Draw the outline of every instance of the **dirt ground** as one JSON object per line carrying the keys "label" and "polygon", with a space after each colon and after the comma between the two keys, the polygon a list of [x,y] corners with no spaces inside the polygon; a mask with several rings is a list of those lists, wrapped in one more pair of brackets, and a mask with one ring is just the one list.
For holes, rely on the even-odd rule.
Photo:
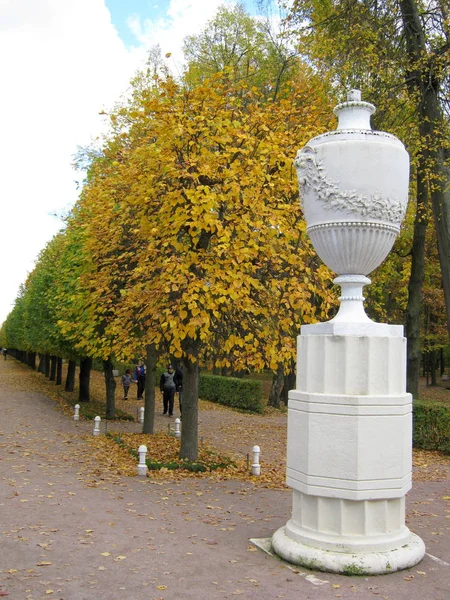
{"label": "dirt ground", "polygon": [[[39,376],[12,360],[0,361],[0,595],[20,600],[55,598],[62,600],[118,600],[231,599],[238,597],[261,600],[354,598],[364,600],[377,596],[386,600],[448,600],[450,592],[450,460],[436,453],[417,454],[413,488],[407,497],[407,520],[409,528],[422,537],[428,549],[424,560],[413,569],[384,576],[368,577],[349,577],[314,572],[291,566],[257,549],[249,540],[268,538],[290,518],[291,491],[284,489],[270,489],[245,481],[187,478],[175,481],[135,477],[111,477],[106,466],[93,468],[88,437],[92,435],[92,422],[75,423],[45,391],[46,387],[33,384]],[[260,444],[262,464],[284,466],[286,414],[246,415],[226,409],[213,410],[202,403],[200,411],[200,436],[232,453],[246,455],[254,443]],[[165,429],[170,421],[157,412],[157,427]],[[139,432],[139,423],[122,423],[124,429]]]}

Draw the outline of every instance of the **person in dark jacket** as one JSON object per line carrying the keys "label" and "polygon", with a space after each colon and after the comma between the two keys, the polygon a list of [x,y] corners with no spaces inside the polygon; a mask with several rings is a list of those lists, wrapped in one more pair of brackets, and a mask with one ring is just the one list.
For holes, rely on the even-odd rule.
{"label": "person in dark jacket", "polygon": [[176,389],[176,385],[174,380],[175,374],[173,367],[169,365],[166,372],[161,375],[160,384],[160,389],[163,394],[163,415],[173,416],[174,400]]}
{"label": "person in dark jacket", "polygon": [[141,363],[136,365],[134,373],[134,379],[137,383],[137,399],[142,401],[145,388],[145,382],[146,378],[145,367],[143,360]]}

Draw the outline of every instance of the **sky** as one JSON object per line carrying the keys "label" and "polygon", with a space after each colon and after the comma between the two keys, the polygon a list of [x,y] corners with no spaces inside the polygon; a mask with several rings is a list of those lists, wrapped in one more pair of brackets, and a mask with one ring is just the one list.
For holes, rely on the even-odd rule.
{"label": "sky", "polygon": [[[0,0],[0,80],[3,84],[0,96],[0,113],[2,117],[0,132],[0,206],[2,253],[0,259],[0,325],[12,309],[20,287],[33,269],[39,253],[63,226],[61,217],[69,212],[80,192],[76,182],[84,177],[72,167],[77,148],[88,146],[106,130],[105,117],[100,115],[103,110],[108,111],[126,94],[128,83],[137,69],[143,66],[149,48],[159,43],[163,54],[171,53],[172,68],[176,71],[182,60],[182,41],[185,36],[199,32],[214,15],[219,5],[237,3],[231,0]],[[244,0],[250,14],[256,14],[256,0]]]}

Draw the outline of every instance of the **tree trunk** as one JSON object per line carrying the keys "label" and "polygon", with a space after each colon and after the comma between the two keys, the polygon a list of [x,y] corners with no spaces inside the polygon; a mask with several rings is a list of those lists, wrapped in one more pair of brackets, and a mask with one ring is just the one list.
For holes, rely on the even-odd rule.
{"label": "tree trunk", "polygon": [[62,358],[60,357],[58,357],[56,363],[56,385],[61,385],[62,381]]}
{"label": "tree trunk", "polygon": [[79,385],[79,402],[90,402],[90,375],[92,367],[92,358],[88,357],[80,359]]}
{"label": "tree trunk", "polygon": [[156,362],[157,358],[155,346],[152,344],[148,344],[146,350],[146,370],[145,393],[145,404],[143,428],[142,432],[148,434],[154,434],[155,401],[156,371]]}
{"label": "tree trunk", "polygon": [[39,373],[43,373],[45,372],[45,368],[44,365],[45,359],[43,354],[39,353],[39,358],[38,369],[37,369]]}
{"label": "tree trunk", "polygon": [[441,150],[441,169],[442,177],[444,181],[441,185],[442,189],[445,183],[448,187],[447,190],[440,189],[432,192],[432,201],[434,221],[437,234],[437,240],[443,285],[447,316],[447,329],[450,336],[450,186],[448,185],[450,181],[450,169],[445,168],[443,164],[444,158],[443,152]]}
{"label": "tree trunk", "polygon": [[57,357],[53,355],[51,356],[50,357],[50,369],[49,380],[51,381],[55,381],[56,379],[56,365]]}
{"label": "tree trunk", "polygon": [[49,354],[45,354],[44,369],[44,373],[47,378],[51,377],[50,376],[50,356]]}
{"label": "tree trunk", "polygon": [[180,458],[195,461],[198,457],[198,393],[199,373],[198,362],[195,363],[188,359],[184,359],[183,384],[183,404],[182,427],[180,454]]}
{"label": "tree trunk", "polygon": [[34,371],[36,368],[36,353],[34,352],[29,352],[28,355],[28,364]]}
{"label": "tree trunk", "polygon": [[106,419],[115,419],[115,398],[116,382],[113,373],[113,365],[111,359],[103,360],[103,365],[105,381],[106,391]]}
{"label": "tree trunk", "polygon": [[425,265],[425,243],[426,237],[428,192],[422,169],[419,164],[417,176],[417,206],[414,227],[413,241],[411,253],[411,271],[408,286],[408,297],[406,321],[407,351],[407,390],[414,399],[418,399],[419,389],[420,365],[421,356],[420,339],[421,307]]}
{"label": "tree trunk", "polygon": [[436,55],[428,51],[425,35],[416,0],[400,0],[400,4],[409,62],[407,77],[408,88],[417,99],[417,110],[419,117],[419,130],[422,141],[422,159],[424,160],[431,180],[430,191],[444,292],[447,316],[447,328],[450,335],[450,190],[446,188],[450,178],[450,172],[445,164],[446,152],[440,140],[444,139],[447,126],[439,101],[439,93],[445,69]]}
{"label": "tree trunk", "polygon": [[284,367],[282,363],[279,363],[276,371],[273,375],[271,388],[268,401],[268,405],[276,408],[280,408],[280,402],[284,380]]}
{"label": "tree trunk", "polygon": [[72,360],[69,360],[65,386],[65,391],[69,392],[73,392],[75,387],[75,379],[76,365],[76,361]]}
{"label": "tree trunk", "polygon": [[286,407],[288,406],[289,396],[289,391],[295,389],[296,385],[296,375],[295,371],[293,371],[284,376],[284,384],[283,391],[282,395],[283,401]]}
{"label": "tree trunk", "polygon": [[437,355],[436,354],[436,350],[431,350],[429,354],[430,366],[431,386],[436,386],[437,384],[437,380],[436,373],[437,375],[436,362]]}
{"label": "tree trunk", "polygon": [[243,378],[246,373],[246,371],[244,370],[234,370],[233,369],[231,377],[236,378],[240,379]]}

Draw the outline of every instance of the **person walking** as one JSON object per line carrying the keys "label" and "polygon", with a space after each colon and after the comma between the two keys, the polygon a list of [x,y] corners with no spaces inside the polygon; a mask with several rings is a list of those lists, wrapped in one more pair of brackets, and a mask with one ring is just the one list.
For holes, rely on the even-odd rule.
{"label": "person walking", "polygon": [[137,383],[137,399],[142,401],[145,388],[145,378],[146,380],[145,367],[144,362],[141,361],[141,363],[136,365],[134,373],[134,378]]}
{"label": "person walking", "polygon": [[122,377],[122,384],[124,392],[124,400],[128,400],[128,394],[130,386],[133,380],[130,371],[130,369],[126,369],[125,373]]}
{"label": "person walking", "polygon": [[176,385],[174,380],[175,374],[172,365],[169,365],[166,372],[161,375],[160,384],[160,389],[163,394],[163,415],[173,416],[174,398],[176,390]]}

